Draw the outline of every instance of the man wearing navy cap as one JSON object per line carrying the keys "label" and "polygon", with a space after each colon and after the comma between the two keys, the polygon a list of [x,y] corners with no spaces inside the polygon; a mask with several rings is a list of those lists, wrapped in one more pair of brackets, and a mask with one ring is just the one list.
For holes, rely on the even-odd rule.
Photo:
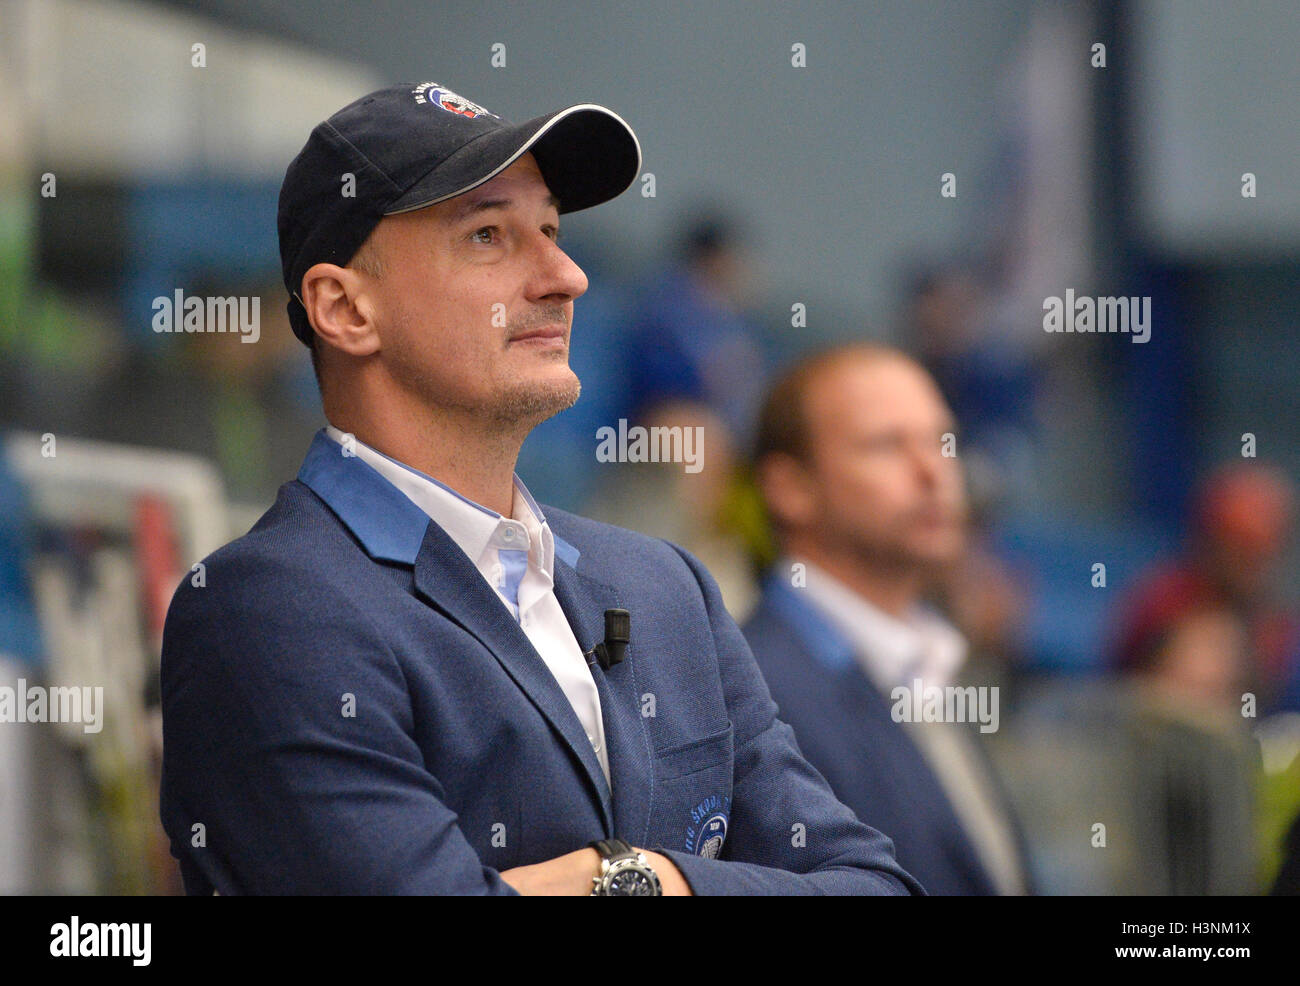
{"label": "man wearing navy cap", "polygon": [[558,246],[559,216],[618,196],[640,172],[640,147],[628,124],[605,108],[584,103],[514,126],[436,82],[391,86],[353,103],[317,127],[285,176],[278,223],[292,327],[313,352],[328,427],[317,434],[299,474],[250,532],[206,559],[204,584],[182,583],[169,610],[163,645],[163,820],[190,893],[407,893],[637,895],[748,893],[920,893],[922,888],[896,864],[889,839],[858,821],[802,758],[710,576],[691,555],[668,543],[537,505],[513,470],[528,431],[577,400],[580,384],[567,363],[574,302],[588,287],[585,275]]}

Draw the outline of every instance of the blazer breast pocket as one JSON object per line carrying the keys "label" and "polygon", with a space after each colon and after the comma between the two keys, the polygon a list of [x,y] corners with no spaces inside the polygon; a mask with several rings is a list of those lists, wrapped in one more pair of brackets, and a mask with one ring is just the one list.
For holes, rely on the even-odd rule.
{"label": "blazer breast pocket", "polygon": [[729,721],[724,730],[671,748],[655,754],[655,776],[662,779],[676,778],[713,767],[722,762],[731,760],[733,756],[733,726]]}
{"label": "blazer breast pocket", "polygon": [[652,847],[680,850],[715,859],[722,850],[729,826],[734,765],[734,737],[732,724],[728,723],[724,730],[657,753],[654,762],[655,786],[655,809],[652,814],[649,841]]}

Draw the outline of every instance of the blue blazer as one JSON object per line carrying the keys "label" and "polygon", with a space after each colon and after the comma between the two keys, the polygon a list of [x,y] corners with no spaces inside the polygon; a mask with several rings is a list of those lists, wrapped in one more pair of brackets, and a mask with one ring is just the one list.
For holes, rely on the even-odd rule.
{"label": "blue blazer", "polygon": [[498,872],[572,852],[599,838],[616,837],[670,855],[697,894],[891,894],[924,891],[894,860],[890,839],[857,820],[802,757],[711,577],[689,554],[667,543],[546,507],[557,545],[555,591],[584,651],[602,639],[605,609],[629,609],[633,636],[626,661],[605,672],[593,667],[606,728],[612,791],[571,705],[526,636],[462,550],[406,496],[322,433],[318,434],[296,480],[281,486],[276,503],[247,534],[209,556],[175,593],[165,624],[162,660],[164,743],[161,815],[189,893],[514,893]]}
{"label": "blue blazer", "polygon": [[[803,755],[827,779],[836,795],[866,823],[892,835],[899,861],[933,895],[991,895],[997,892],[931,766],[903,729],[891,719],[891,705],[864,673],[849,641],[783,578],[773,573],[764,582],[763,596],[743,628],[783,720],[794,728]],[[997,792],[1014,834],[1028,880],[1024,839],[1000,787]]]}

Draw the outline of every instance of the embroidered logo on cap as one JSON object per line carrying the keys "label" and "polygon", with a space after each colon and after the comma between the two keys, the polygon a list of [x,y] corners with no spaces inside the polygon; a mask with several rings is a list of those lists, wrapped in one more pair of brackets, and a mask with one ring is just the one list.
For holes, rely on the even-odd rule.
{"label": "embroidered logo on cap", "polygon": [[423,82],[412,91],[416,102],[422,104],[426,103],[467,118],[474,118],[484,115],[499,119],[496,115],[477,104],[457,94],[435,82]]}

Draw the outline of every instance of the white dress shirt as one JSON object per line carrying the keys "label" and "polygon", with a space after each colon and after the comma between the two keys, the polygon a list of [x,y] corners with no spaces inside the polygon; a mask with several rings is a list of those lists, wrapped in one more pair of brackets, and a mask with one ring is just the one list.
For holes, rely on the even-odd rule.
{"label": "white dress shirt", "polygon": [[[923,689],[948,687],[967,658],[968,644],[959,631],[933,610],[918,606],[903,620],[886,613],[814,564],[800,560],[805,565],[806,585],[800,592],[850,641],[863,672],[886,698],[899,685],[911,690],[916,679],[921,679]],[[1024,894],[1026,883],[1013,833],[997,798],[986,764],[974,748],[975,739],[965,730],[943,722],[899,723],[917,745],[938,778],[992,880],[1001,894]],[[795,559],[785,558],[779,570],[789,572]]]}
{"label": "white dress shirt", "polygon": [[[542,512],[516,474],[511,518],[469,500],[433,478],[383,454],[352,437],[356,455],[421,508],[458,545],[497,594],[508,616],[517,621],[572,705],[609,783],[610,775],[599,696],[593,676],[554,591],[555,540]],[[334,440],[345,446],[346,434],[330,424],[325,431]],[[517,587],[518,606],[511,597],[510,588]]]}
{"label": "white dress shirt", "polygon": [[[814,564],[804,561],[806,575],[806,591],[810,602],[848,639],[863,670],[879,691],[887,696],[899,685],[912,689],[914,679],[920,678],[926,686],[945,687],[966,660],[967,643],[959,632],[935,612],[918,607],[905,622],[887,614]],[[788,558],[782,571],[791,571]]]}

